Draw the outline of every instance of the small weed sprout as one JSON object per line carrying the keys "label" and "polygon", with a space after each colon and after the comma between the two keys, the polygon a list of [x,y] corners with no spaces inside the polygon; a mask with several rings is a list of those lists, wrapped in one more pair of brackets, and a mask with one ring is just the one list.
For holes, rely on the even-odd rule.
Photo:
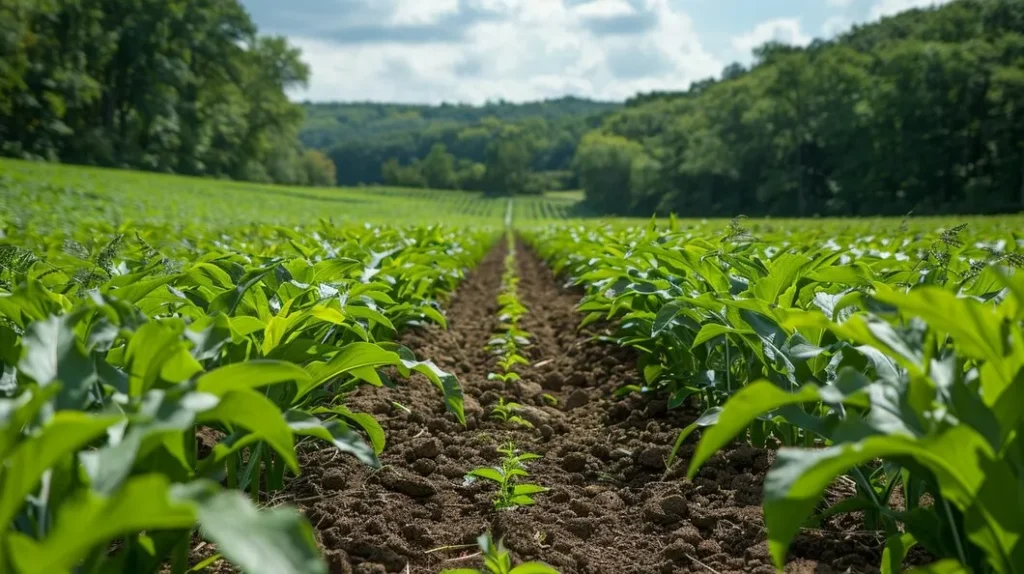
{"label": "small weed sprout", "polygon": [[499,402],[492,411],[491,418],[507,423],[513,423],[528,428],[532,428],[535,426],[527,420],[515,414],[522,409],[522,405],[514,402],[505,402],[504,398],[499,398]]}
{"label": "small weed sprout", "polygon": [[496,450],[504,456],[499,467],[483,467],[472,470],[467,475],[467,480],[474,480],[480,478],[491,481],[497,484],[499,489],[492,501],[495,510],[502,510],[531,505],[535,503],[532,495],[545,492],[550,489],[538,485],[527,483],[521,483],[520,480],[529,476],[525,468],[524,462],[541,458],[540,455],[529,453],[518,454],[514,443],[510,440]]}
{"label": "small weed sprout", "polygon": [[489,533],[479,536],[478,542],[484,561],[484,570],[469,568],[444,570],[441,574],[559,574],[557,570],[541,562],[527,562],[513,567],[510,555],[500,540],[496,544]]}

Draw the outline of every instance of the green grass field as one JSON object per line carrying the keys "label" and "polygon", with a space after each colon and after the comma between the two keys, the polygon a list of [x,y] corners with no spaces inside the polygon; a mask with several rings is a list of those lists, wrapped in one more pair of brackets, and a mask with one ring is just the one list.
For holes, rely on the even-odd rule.
{"label": "green grass field", "polygon": [[[100,219],[116,225],[130,221],[160,224],[190,223],[203,226],[229,227],[234,225],[256,223],[293,225],[307,223],[321,218],[350,223],[416,223],[437,222],[472,225],[501,225],[508,205],[506,198],[489,198],[478,192],[404,189],[376,187],[356,188],[315,188],[268,185],[131,171],[28,162],[2,159],[0,163],[0,199],[5,207],[0,218],[28,221],[40,229],[60,227],[84,219]],[[579,215],[574,209],[582,195],[571,191],[515,200],[514,216],[518,222],[530,223]]]}

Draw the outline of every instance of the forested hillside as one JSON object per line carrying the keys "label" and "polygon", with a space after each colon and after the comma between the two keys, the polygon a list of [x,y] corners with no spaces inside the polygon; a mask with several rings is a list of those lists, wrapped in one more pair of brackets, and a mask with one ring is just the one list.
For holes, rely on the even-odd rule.
{"label": "forested hillside", "polygon": [[643,215],[672,212],[690,216],[781,215],[838,215],[1015,212],[1024,209],[1024,3],[1016,0],[959,0],[939,9],[917,10],[855,29],[831,42],[816,42],[804,49],[775,45],[761,47],[752,71],[731,65],[719,80],[701,82],[684,94],[651,94],[633,99],[624,110],[610,116],[600,129],[586,136],[577,155],[577,166],[591,207],[607,212]]}
{"label": "forested hillside", "polygon": [[479,106],[444,104],[439,106],[357,103],[306,103],[307,120],[300,136],[305,144],[325,151],[338,166],[338,179],[340,184],[381,183],[407,186],[517,192],[541,191],[577,185],[571,163],[582,135],[599,126],[602,115],[617,109],[621,105],[568,97],[562,99],[520,104],[500,102]]}
{"label": "forested hillside", "polygon": [[288,101],[284,90],[306,83],[310,73],[297,51],[283,38],[261,36],[238,0],[1,0],[0,5],[0,155],[220,177],[265,182],[330,185],[334,183],[333,165],[321,153],[302,149],[297,136],[304,117],[301,107]]}

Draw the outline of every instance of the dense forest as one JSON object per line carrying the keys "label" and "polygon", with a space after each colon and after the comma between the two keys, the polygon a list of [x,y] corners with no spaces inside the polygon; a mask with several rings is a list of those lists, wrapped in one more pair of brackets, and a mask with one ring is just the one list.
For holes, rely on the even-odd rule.
{"label": "dense forest", "polygon": [[306,83],[310,70],[284,38],[260,36],[249,15],[237,0],[0,0],[0,154],[16,157],[292,184],[334,185],[334,165],[322,153],[302,148],[297,135],[304,120],[303,109],[286,98],[286,89]]}
{"label": "dense forest", "polygon": [[700,82],[683,94],[647,94],[627,102],[627,108],[608,117],[600,129],[586,135],[574,160],[591,207],[605,212],[647,215],[653,212],[700,216],[768,215],[783,216],[1017,212],[1024,209],[1024,2],[1017,0],[958,0],[938,9],[917,10],[857,28],[830,42],[817,41],[804,49],[769,44],[757,50],[755,66],[749,70],[733,65],[719,79]]}
{"label": "dense forest", "polygon": [[502,193],[527,193],[579,187],[572,163],[579,142],[584,134],[600,126],[601,116],[622,106],[568,97],[562,99],[522,104],[496,102],[481,106],[443,104],[438,106],[361,103],[306,104],[307,120],[300,136],[306,145],[324,150],[337,165],[339,184],[382,183],[405,186],[494,191]]}
{"label": "dense forest", "polygon": [[622,104],[568,98],[523,104],[425,106],[369,103],[294,104],[285,91],[305,84],[311,72],[284,38],[261,36],[238,0],[0,0],[0,155],[289,184],[375,184],[523,193],[583,187],[590,211],[629,215],[733,216],[737,214],[781,216],[1015,212],[1024,209],[1024,0],[957,0],[942,7],[909,11],[802,48],[770,43],[757,49],[751,66],[731,65],[717,78],[696,82],[686,92],[641,94]]}

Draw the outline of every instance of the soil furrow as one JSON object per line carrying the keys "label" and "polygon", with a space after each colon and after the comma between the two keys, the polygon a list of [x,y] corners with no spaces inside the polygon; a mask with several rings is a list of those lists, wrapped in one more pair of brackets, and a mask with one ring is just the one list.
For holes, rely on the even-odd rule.
{"label": "soil furrow", "polygon": [[[484,347],[496,327],[496,297],[503,269],[504,241],[495,248],[461,285],[447,311],[449,329],[428,328],[402,337],[416,353],[459,375],[466,393],[467,427],[461,427],[444,410],[441,394],[423,379],[404,382],[396,389],[364,388],[350,398],[352,410],[372,413],[386,430],[388,442],[379,472],[366,468],[352,458],[327,449],[303,455],[303,476],[289,484],[284,500],[299,505],[313,523],[333,572],[431,572],[474,565],[475,537],[488,530],[503,538],[518,560],[544,560],[564,573],[772,572],[760,512],[762,482],[770,454],[742,445],[716,456],[694,482],[683,479],[683,464],[666,475],[664,461],[679,429],[693,420],[693,414],[667,410],[665,401],[634,397],[614,401],[611,393],[637,376],[631,351],[593,341],[594,331],[577,331],[579,293],[564,288],[527,246],[519,245],[520,296],[529,310],[521,325],[534,336],[521,383],[509,385],[487,379],[495,360]],[[492,485],[463,481],[466,471],[497,463],[496,447],[511,438],[521,450],[545,456],[530,464],[531,481],[550,488],[533,506],[498,513],[491,509]],[[871,534],[821,532],[800,537],[794,547],[793,572],[872,571],[877,561],[877,539]],[[533,430],[489,420],[487,416],[500,397],[513,398],[527,407],[521,414],[536,426]],[[690,444],[680,453],[684,464],[694,447]]]}

